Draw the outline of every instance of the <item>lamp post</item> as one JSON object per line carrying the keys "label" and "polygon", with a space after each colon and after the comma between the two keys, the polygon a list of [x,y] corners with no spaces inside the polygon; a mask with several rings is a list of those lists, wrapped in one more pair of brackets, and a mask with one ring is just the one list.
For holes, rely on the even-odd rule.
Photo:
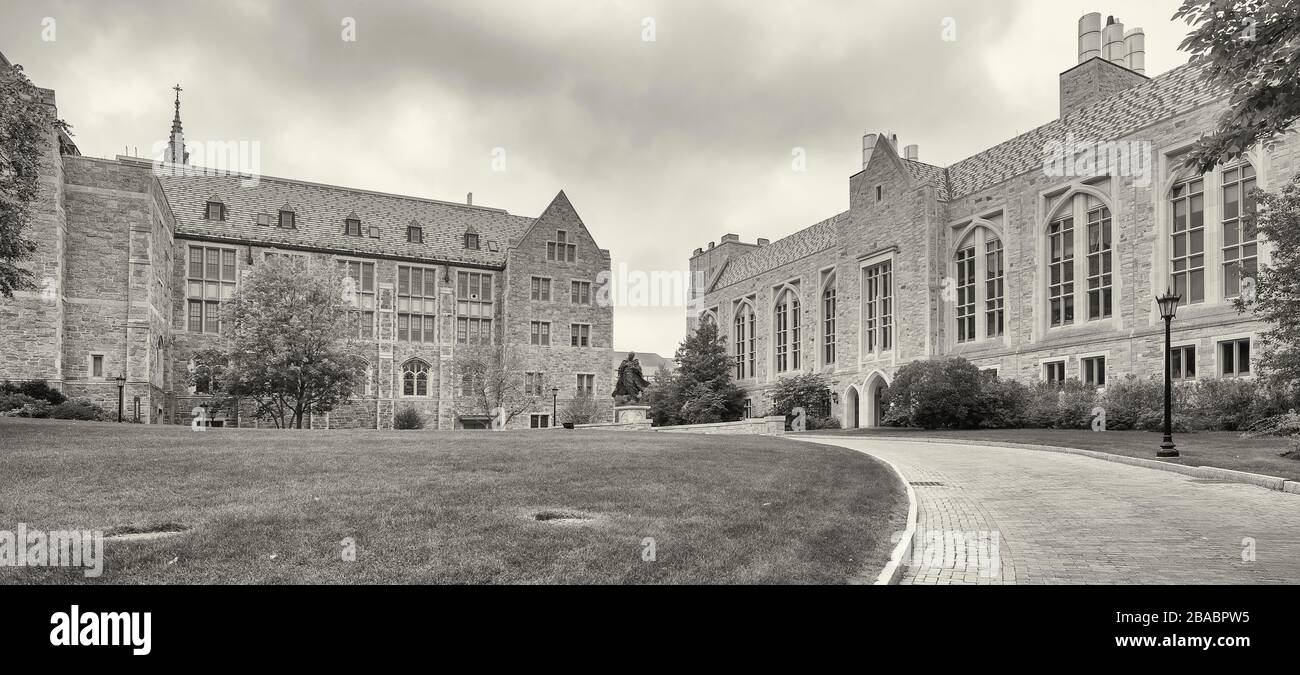
{"label": "lamp post", "polygon": [[122,375],[115,378],[116,383],[119,390],[118,421],[120,424],[123,420],[124,396],[124,386],[127,379]]}
{"label": "lamp post", "polygon": [[555,425],[558,417],[557,412],[558,387],[553,387],[552,391],[553,395],[553,410],[552,417],[550,423],[552,429]]}
{"label": "lamp post", "polygon": [[1164,368],[1164,414],[1163,439],[1160,448],[1157,452],[1157,457],[1180,457],[1179,453],[1172,439],[1172,416],[1171,412],[1172,398],[1171,341],[1171,323],[1175,315],[1178,304],[1182,295],[1178,295],[1167,289],[1166,293],[1156,298],[1160,313],[1165,323]]}

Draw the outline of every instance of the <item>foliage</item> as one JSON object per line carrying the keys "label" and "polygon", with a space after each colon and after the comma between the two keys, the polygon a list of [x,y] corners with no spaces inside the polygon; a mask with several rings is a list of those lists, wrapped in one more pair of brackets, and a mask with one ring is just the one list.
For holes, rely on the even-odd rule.
{"label": "foliage", "polygon": [[807,373],[781,378],[767,394],[772,402],[772,415],[792,415],[795,408],[803,408],[807,416],[828,417],[832,408],[831,392],[825,377],[816,373]]}
{"label": "foliage", "polygon": [[50,410],[50,417],[57,419],[92,421],[106,419],[107,413],[100,407],[87,401],[69,400],[55,406]]}
{"label": "foliage", "polygon": [[898,370],[893,382],[884,392],[883,401],[888,407],[884,423],[893,426],[918,426],[926,429],[949,428],[968,428],[978,423],[978,396],[981,390],[982,378],[978,368],[961,357],[912,361]]}
{"label": "foliage", "polygon": [[1030,391],[1028,387],[1017,381],[997,377],[984,381],[977,401],[976,414],[979,426],[985,428],[1018,428],[1025,425],[1027,413],[1029,407]]}
{"label": "foliage", "polygon": [[50,416],[52,404],[42,399],[36,399],[24,394],[2,394],[0,398],[0,416],[11,417],[46,418]]}
{"label": "foliage", "polygon": [[421,429],[425,427],[425,423],[422,414],[412,406],[406,406],[397,411],[394,415],[393,422],[394,429],[399,430],[404,430]]}
{"label": "foliage", "polygon": [[503,414],[502,421],[507,423],[522,413],[532,409],[551,394],[548,383],[543,383],[542,395],[528,392],[523,378],[524,358],[512,344],[500,342],[487,345],[474,345],[461,347],[457,351],[454,364],[454,370],[464,399],[470,401],[477,412],[497,418]]}
{"label": "foliage", "polygon": [[733,364],[715,323],[703,322],[696,330],[688,334],[676,350],[677,370],[665,378],[662,373],[657,376],[642,400],[651,406],[650,414],[656,426],[706,423],[739,420],[743,415],[745,393],[731,381]]}
{"label": "foliage", "polygon": [[[1163,410],[1164,382],[1153,377],[1140,378],[1133,374],[1129,374],[1122,378],[1112,379],[1107,383],[1106,389],[1098,404],[1106,411],[1106,430],[1159,430],[1163,428]],[[1155,427],[1150,427],[1154,420]]]}
{"label": "foliage", "polygon": [[570,400],[560,414],[560,422],[579,424],[589,424],[600,421],[602,415],[602,411],[595,401],[594,396],[589,392],[582,392]]}
{"label": "foliage", "polygon": [[6,412],[23,408],[24,406],[37,403],[38,399],[32,397],[28,395],[19,393],[10,393],[0,392],[0,412]]}
{"label": "foliage", "polygon": [[0,67],[0,295],[9,298],[17,290],[27,290],[34,287],[32,272],[22,266],[22,262],[30,258],[37,245],[23,234],[32,217],[32,205],[39,195],[39,171],[43,156],[52,146],[51,133],[63,123],[54,120],[39,91],[27,78],[19,65],[8,68]]}
{"label": "foliage", "polygon": [[1180,49],[1192,53],[1190,63],[1203,65],[1202,78],[1211,85],[1231,92],[1230,108],[1219,118],[1215,132],[1198,141],[1187,162],[1205,173],[1218,164],[1235,158],[1257,143],[1270,141],[1288,130],[1300,117],[1300,3],[1274,0],[1185,0],[1173,17],[1196,27],[1180,44]]}
{"label": "foliage", "polygon": [[351,394],[355,381],[364,376],[365,365],[360,348],[350,338],[355,332],[350,303],[346,302],[343,274],[330,262],[277,255],[254,267],[242,280],[238,292],[222,309],[221,347],[196,353],[192,384],[211,394],[218,409],[235,410],[241,402],[253,402],[256,418],[272,420],[277,428],[301,428],[307,413],[327,413]]}
{"label": "foliage", "polygon": [[0,384],[0,394],[18,393],[23,394],[35,399],[43,400],[53,405],[63,403],[67,398],[59,391],[51,387],[43,380],[31,380],[14,383],[7,380]]}
{"label": "foliage", "polygon": [[1291,390],[1294,396],[1300,397],[1300,321],[1295,320],[1300,314],[1300,173],[1275,193],[1254,192],[1258,202],[1257,213],[1245,216],[1272,245],[1271,263],[1261,266],[1257,273],[1254,303],[1248,305],[1238,304],[1243,310],[1249,307],[1269,325],[1260,334],[1260,348],[1255,352],[1259,369],[1274,382]]}

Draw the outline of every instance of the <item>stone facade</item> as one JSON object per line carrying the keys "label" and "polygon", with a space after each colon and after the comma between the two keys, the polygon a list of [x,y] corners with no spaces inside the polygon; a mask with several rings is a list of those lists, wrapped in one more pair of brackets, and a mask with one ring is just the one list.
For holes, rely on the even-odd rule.
{"label": "stone facade", "polygon": [[[1175,209],[1188,208],[1175,191],[1195,178],[1181,167],[1180,155],[1213,126],[1228,102],[1224,92],[1208,90],[1195,66],[1186,65],[1152,79],[1096,58],[1061,74],[1061,118],[948,167],[937,167],[901,156],[895,140],[869,141],[863,169],[849,179],[849,210],[764,246],[713,246],[695,250],[691,271],[705,272],[701,320],[716,320],[734,357],[737,334],[748,329],[747,311],[754,311],[754,368],[746,363],[738,383],[750,393],[751,415],[761,415],[771,406],[765,394],[781,377],[815,371],[829,377],[836,400],[834,413],[845,427],[879,424],[879,396],[901,365],[916,360],[956,354],[1002,376],[1031,382],[1063,368],[1065,377],[1097,381],[1099,365],[1108,381],[1130,374],[1145,377],[1163,373],[1163,323],[1153,298],[1175,284]],[[1242,349],[1230,341],[1255,339],[1262,326],[1234,308],[1234,256],[1256,250],[1260,264],[1271,255],[1267,241],[1256,242],[1256,249],[1233,246],[1233,211],[1243,166],[1254,172],[1258,187],[1271,191],[1300,171],[1300,143],[1290,136],[1268,149],[1252,149],[1243,160],[1202,175],[1202,194],[1195,200],[1203,218],[1203,298],[1192,302],[1186,293],[1173,325],[1173,348],[1192,347],[1190,378],[1251,376],[1241,371]],[[1126,170],[1057,172],[1044,162],[1061,142],[1130,148],[1139,163]],[[871,270],[888,266],[891,276],[889,346],[882,346],[879,302],[863,298]],[[781,349],[776,343],[778,302],[785,302],[786,356],[794,346],[789,313],[790,298],[799,299],[799,366],[776,367]],[[989,330],[988,302],[1000,300],[987,284],[989,270],[996,270],[985,246],[1001,247],[1002,331]],[[1111,309],[1091,308],[1089,263],[1109,260]],[[1074,259],[1052,260],[1052,228],[1072,214]],[[833,361],[824,352],[827,325],[825,291],[835,289]],[[1053,323],[1053,294],[1073,299],[1073,316]],[[1092,251],[1089,232],[1109,229],[1111,248]],[[1068,267],[1074,274],[1072,291],[1053,283],[1052,274]],[[959,327],[959,316],[974,315],[970,335]],[[968,287],[959,263],[975,273]],[[867,336],[873,310],[877,315],[873,339]],[[737,328],[736,315],[746,316],[744,328]]]}
{"label": "stone facade", "polygon": [[[191,308],[222,300],[237,289],[243,274],[271,254],[309,257],[327,264],[357,263],[365,280],[358,296],[371,327],[362,340],[370,370],[369,382],[350,400],[329,412],[310,415],[312,428],[389,428],[396,410],[410,406],[422,412],[430,428],[451,428],[477,424],[490,414],[461,393],[453,368],[458,351],[473,342],[471,326],[483,324],[491,342],[511,344],[520,356],[519,373],[539,373],[544,392],[506,426],[554,425],[553,405],[561,414],[580,386],[590,387],[604,420],[612,419],[612,307],[597,301],[598,278],[610,269],[610,252],[600,248],[562,191],[538,218],[514,216],[503,210],[262,176],[209,175],[184,165],[158,165],[134,158],[96,159],[81,156],[66,136],[52,133],[41,171],[41,192],[28,235],[38,246],[29,264],[42,288],[0,303],[0,335],[7,345],[0,363],[0,379],[46,381],[69,395],[115,410],[121,375],[126,414],[147,423],[191,424],[192,415],[208,398],[190,385],[193,354],[219,344],[219,327],[191,319]],[[401,379],[406,369],[427,369],[427,389],[406,392]],[[530,325],[536,320],[550,323],[550,345],[530,345]],[[247,409],[214,418],[223,425],[257,426]],[[532,279],[551,279],[550,300],[532,300]],[[177,158],[184,156],[178,105],[173,127]],[[573,325],[580,325],[578,347],[570,344]],[[42,90],[53,113],[55,92]],[[412,339],[411,324],[420,326],[419,339]]]}

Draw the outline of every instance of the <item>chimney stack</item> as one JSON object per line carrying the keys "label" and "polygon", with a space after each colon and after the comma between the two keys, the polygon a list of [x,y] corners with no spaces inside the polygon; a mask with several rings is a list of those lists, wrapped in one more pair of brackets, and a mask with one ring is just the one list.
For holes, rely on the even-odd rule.
{"label": "chimney stack", "polygon": [[1112,16],[1108,16],[1106,25],[1102,33],[1104,46],[1103,53],[1106,60],[1121,66],[1127,67],[1127,53],[1124,38],[1124,24]]}
{"label": "chimney stack", "polygon": [[909,144],[904,149],[904,158],[913,161],[918,161],[919,152],[919,148],[917,144]]}
{"label": "chimney stack", "polygon": [[1141,74],[1145,74],[1145,37],[1144,32],[1140,27],[1125,31],[1124,38],[1125,49],[1127,54],[1127,68]]}
{"label": "chimney stack", "polygon": [[757,238],[757,245],[760,247],[766,246],[770,243],[769,239],[765,238]]}
{"label": "chimney stack", "polygon": [[1101,15],[1096,12],[1086,14],[1079,19],[1078,26],[1078,63],[1082,63],[1092,58],[1100,57],[1102,45],[1101,40],[1102,36],[1101,29]]}
{"label": "chimney stack", "polygon": [[469,207],[473,205],[473,196],[472,192],[467,192],[466,203]]}
{"label": "chimney stack", "polygon": [[878,135],[873,133],[864,133],[862,143],[862,168],[866,169],[871,155],[877,142]]}

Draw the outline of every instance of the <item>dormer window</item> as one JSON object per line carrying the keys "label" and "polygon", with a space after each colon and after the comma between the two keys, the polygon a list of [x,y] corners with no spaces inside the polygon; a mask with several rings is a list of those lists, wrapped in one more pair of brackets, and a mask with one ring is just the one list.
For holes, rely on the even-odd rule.
{"label": "dormer window", "polygon": [[296,215],[294,211],[283,208],[278,212],[278,227],[286,229],[296,229]]}
{"label": "dormer window", "polygon": [[416,224],[412,224],[407,227],[407,241],[410,243],[423,243],[422,227]]}
{"label": "dormer window", "polygon": [[464,248],[472,250],[479,250],[480,246],[479,241],[479,234],[468,232],[464,236]]}
{"label": "dormer window", "polygon": [[352,216],[345,219],[345,234],[349,236],[361,236],[362,234],[361,222],[359,218]]}
{"label": "dormer window", "polygon": [[211,200],[206,203],[205,219],[212,221],[224,221],[226,217],[225,205],[220,200]]}

